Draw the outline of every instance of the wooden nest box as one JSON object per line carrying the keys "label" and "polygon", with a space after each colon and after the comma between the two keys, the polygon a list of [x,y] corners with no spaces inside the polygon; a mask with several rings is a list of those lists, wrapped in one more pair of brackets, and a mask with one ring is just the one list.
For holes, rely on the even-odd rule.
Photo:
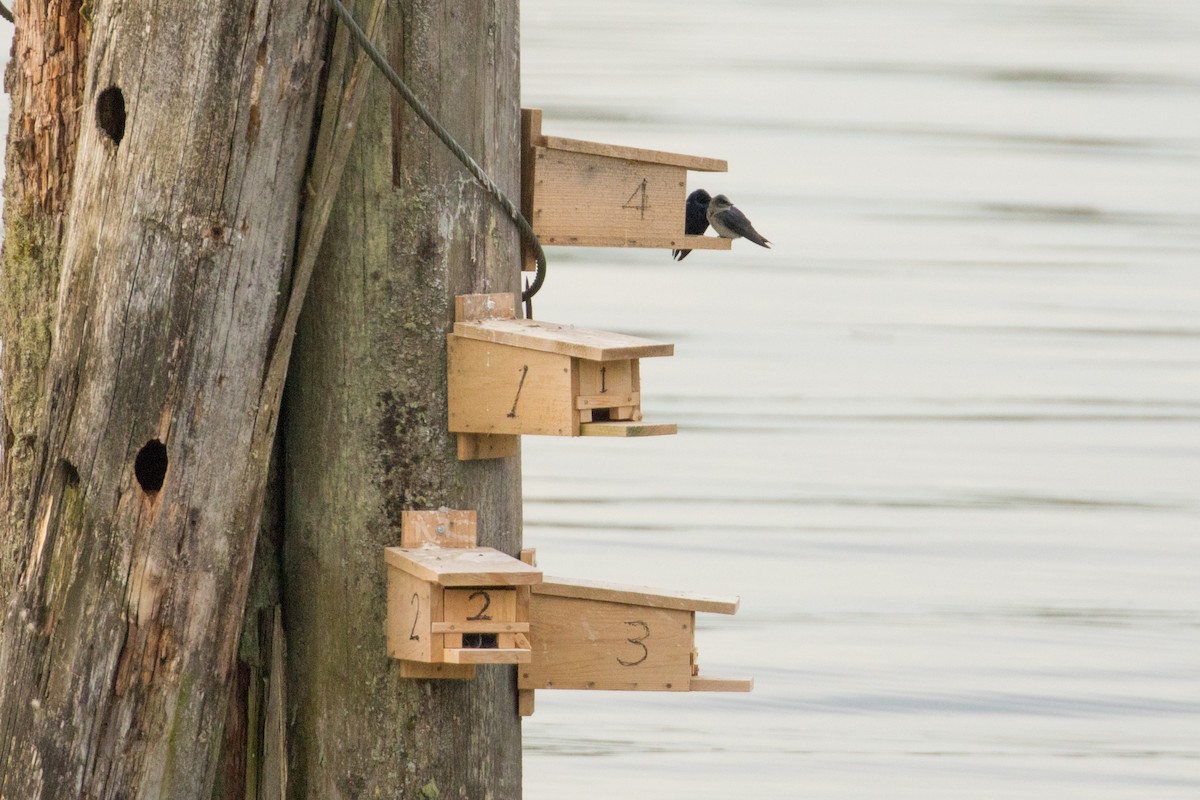
{"label": "wooden nest box", "polygon": [[751,679],[714,678],[700,675],[695,642],[695,616],[697,611],[734,614],[739,604],[737,598],[720,598],[634,586],[547,578],[531,588],[530,608],[532,659],[517,668],[522,714],[527,715],[533,712],[533,689],[747,692],[753,688]]}
{"label": "wooden nest box", "polygon": [[459,459],[504,457],[516,453],[517,435],[600,436],[644,436],[676,433],[676,425],[642,423],[639,358],[673,355],[673,345],[614,333],[515,318],[515,296],[511,294],[464,295],[456,298],[456,324],[448,339],[448,429],[459,435]]}
{"label": "wooden nest box", "polygon": [[401,676],[413,678],[473,678],[476,664],[526,664],[530,658],[529,587],[542,579],[538,569],[492,548],[476,547],[476,512],[443,510],[402,512],[402,546],[384,549],[388,573],[387,642],[389,656],[402,660]]}
{"label": "wooden nest box", "polygon": [[752,680],[700,676],[695,638],[696,611],[735,614],[739,600],[592,581],[545,579],[534,564],[535,550],[522,550],[519,559],[477,544],[475,511],[403,511],[401,547],[384,548],[388,575],[386,632],[388,655],[401,660],[401,675],[406,678],[472,679],[477,664],[516,664],[519,707],[523,715],[532,714],[536,689],[747,692],[752,689]]}
{"label": "wooden nest box", "polygon": [[[728,166],[724,160],[543,135],[541,129],[542,113],[540,109],[522,109],[522,210],[543,245],[730,250],[731,240],[705,236],[690,236],[684,234],[688,171],[727,172]],[[524,269],[534,269],[532,251],[524,245]]]}

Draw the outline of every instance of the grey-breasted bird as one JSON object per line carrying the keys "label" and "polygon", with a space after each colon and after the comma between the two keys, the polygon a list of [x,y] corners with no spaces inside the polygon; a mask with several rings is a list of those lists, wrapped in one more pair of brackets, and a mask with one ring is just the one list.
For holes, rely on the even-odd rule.
{"label": "grey-breasted bird", "polygon": [[710,199],[707,211],[707,220],[721,237],[732,239],[744,237],[758,245],[770,249],[770,242],[757,232],[744,214],[732,205],[731,201],[722,193]]}
{"label": "grey-breasted bird", "polygon": [[[707,213],[711,197],[705,189],[697,189],[688,196],[685,209],[685,235],[702,235],[707,229],[709,225]],[[672,252],[674,259],[680,261],[690,253],[691,249],[679,249]]]}

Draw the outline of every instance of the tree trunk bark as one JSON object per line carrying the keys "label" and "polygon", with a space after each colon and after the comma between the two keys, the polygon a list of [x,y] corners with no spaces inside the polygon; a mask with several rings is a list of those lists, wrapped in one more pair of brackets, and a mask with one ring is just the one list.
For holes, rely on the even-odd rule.
{"label": "tree trunk bark", "polygon": [[291,260],[325,35],[324,2],[270,0],[115,0],[93,5],[90,20],[79,2],[18,3],[6,203],[6,238],[3,263],[4,463],[0,481],[0,572],[7,601],[0,648],[0,798],[208,798],[212,789],[270,449],[252,435]]}
{"label": "tree trunk bark", "polygon": [[[455,294],[518,290],[519,238],[513,224],[378,75],[374,78],[298,332],[284,403],[285,475],[284,612],[287,637],[291,798],[519,798],[521,753],[513,668],[480,666],[475,681],[401,680],[398,663],[386,657],[384,546],[399,543],[401,510],[445,506],[478,510],[480,543],[514,554],[520,549],[520,458],[459,463],[446,420],[446,333],[451,329]],[[519,190],[518,16],[516,0],[470,3],[406,0],[390,7],[385,27],[390,60],[416,93],[512,198]],[[329,87],[337,87],[346,65],[333,64]]]}
{"label": "tree trunk bark", "polygon": [[79,129],[89,28],[73,0],[50,0],[44,4],[24,4],[16,11],[17,26],[5,81],[10,100],[9,140],[5,160],[5,229],[3,259],[0,269],[0,346],[5,344],[0,365],[3,382],[0,394],[0,486],[0,531],[0,591],[7,600],[28,545],[23,536],[6,535],[21,528],[31,511],[37,448],[46,395],[43,385],[50,352],[60,265],[60,249]]}

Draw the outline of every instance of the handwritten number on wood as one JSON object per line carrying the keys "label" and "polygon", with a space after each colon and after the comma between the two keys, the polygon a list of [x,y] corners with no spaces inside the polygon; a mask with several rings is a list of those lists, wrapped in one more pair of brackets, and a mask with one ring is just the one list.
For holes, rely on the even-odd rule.
{"label": "handwritten number on wood", "polygon": [[507,415],[508,418],[514,418],[517,416],[516,412],[517,406],[524,382],[528,372],[528,365],[523,365],[520,380],[512,408]]}
{"label": "handwritten number on wood", "polygon": [[414,622],[410,633],[409,640],[415,641],[419,641],[420,638],[416,631],[417,624],[419,620],[420,608],[419,597],[417,593],[413,593],[410,605],[416,604],[417,608],[414,618]]}
{"label": "handwritten number on wood", "polygon": [[641,656],[633,660],[627,660],[617,657],[618,663],[624,666],[634,666],[640,664],[646,660],[648,656],[648,648],[643,642],[650,637],[650,630],[647,624],[642,621],[625,621],[626,625],[640,628],[642,632],[641,636],[627,639],[627,642],[641,648],[642,652]]}
{"label": "handwritten number on wood", "polygon": [[[633,192],[622,207],[628,209],[639,210],[641,219],[645,220],[646,211],[649,207],[647,192],[648,180],[644,177],[640,184]],[[640,199],[636,204],[633,200],[640,195]]]}
{"label": "handwritten number on wood", "polygon": [[493,618],[485,613],[490,606],[491,599],[489,593],[483,590],[472,593],[467,600],[473,600],[477,597],[482,596],[484,601],[483,605],[479,612],[473,616],[467,617],[467,621],[488,621]]}

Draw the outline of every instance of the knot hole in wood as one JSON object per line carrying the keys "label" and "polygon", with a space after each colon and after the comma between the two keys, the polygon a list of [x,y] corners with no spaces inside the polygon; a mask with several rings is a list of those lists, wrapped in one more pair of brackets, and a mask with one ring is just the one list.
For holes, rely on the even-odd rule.
{"label": "knot hole in wood", "polygon": [[159,439],[151,439],[145,443],[136,456],[134,464],[135,476],[143,491],[149,494],[158,492],[163,486],[168,465],[168,458],[166,446]]}
{"label": "knot hole in wood", "polygon": [[118,146],[124,135],[126,123],[126,114],[125,103],[122,91],[117,86],[110,86],[102,91],[97,98],[96,105],[96,123],[110,138]]}

